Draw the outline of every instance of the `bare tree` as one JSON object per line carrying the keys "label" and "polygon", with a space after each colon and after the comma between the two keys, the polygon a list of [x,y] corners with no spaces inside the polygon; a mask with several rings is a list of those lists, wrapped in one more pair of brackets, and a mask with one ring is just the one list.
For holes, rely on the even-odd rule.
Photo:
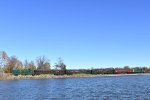
{"label": "bare tree", "polygon": [[8,61],[9,57],[5,51],[0,51],[0,68],[4,68],[6,65]]}
{"label": "bare tree", "polygon": [[35,63],[34,65],[34,61],[30,61],[30,62],[27,60],[26,59],[24,63],[25,69],[35,70],[36,68]]}
{"label": "bare tree", "polygon": [[5,74],[4,73],[4,68],[6,65],[9,57],[8,56],[6,52],[4,51],[0,51],[0,78],[3,78]]}
{"label": "bare tree", "polygon": [[20,70],[24,69],[23,66],[23,65],[22,61],[18,60],[17,61],[17,62],[15,66],[15,69],[19,69]]}
{"label": "bare tree", "polygon": [[66,64],[65,66],[64,62],[62,58],[58,58],[57,63],[55,63],[55,67],[54,65],[55,69],[66,70]]}
{"label": "bare tree", "polygon": [[50,69],[51,65],[50,67],[50,60],[44,56],[41,56],[37,58],[36,61],[37,65],[37,69]]}
{"label": "bare tree", "polygon": [[24,64],[25,69],[28,69],[28,60],[26,60],[25,59]]}
{"label": "bare tree", "polygon": [[23,67],[23,65],[21,61],[19,60],[18,59],[16,56],[11,56],[8,60],[8,61],[5,67],[5,72],[10,73],[11,73],[13,69],[22,69]]}
{"label": "bare tree", "polygon": [[29,64],[29,65],[28,69],[33,70],[37,69],[36,68],[35,63],[34,65],[34,61],[30,61]]}

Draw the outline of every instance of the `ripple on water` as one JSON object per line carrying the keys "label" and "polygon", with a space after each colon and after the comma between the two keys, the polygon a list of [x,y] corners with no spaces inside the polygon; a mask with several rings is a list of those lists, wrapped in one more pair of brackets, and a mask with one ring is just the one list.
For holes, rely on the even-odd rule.
{"label": "ripple on water", "polygon": [[58,79],[37,80],[28,80],[8,81],[0,81],[0,100],[150,100],[150,89],[149,85],[150,81],[150,76],[146,75],[141,75],[143,76],[138,75],[140,76],[126,76],[106,77],[85,78],[78,78]]}

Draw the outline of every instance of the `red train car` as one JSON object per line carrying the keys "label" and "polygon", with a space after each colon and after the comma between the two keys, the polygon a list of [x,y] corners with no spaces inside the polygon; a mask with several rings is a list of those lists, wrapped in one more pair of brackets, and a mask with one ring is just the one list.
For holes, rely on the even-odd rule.
{"label": "red train car", "polygon": [[133,73],[133,70],[131,69],[115,69],[115,74],[129,74]]}

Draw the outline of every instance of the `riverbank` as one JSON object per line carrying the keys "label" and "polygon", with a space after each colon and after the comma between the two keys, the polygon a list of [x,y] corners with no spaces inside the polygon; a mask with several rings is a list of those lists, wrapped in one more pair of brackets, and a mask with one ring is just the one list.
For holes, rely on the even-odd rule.
{"label": "riverbank", "polygon": [[4,75],[4,76],[0,78],[0,80],[20,80],[24,79],[22,80],[27,79],[46,79],[59,78],[74,78],[87,77],[94,77],[99,76],[101,75],[97,75],[85,74],[81,74],[67,75],[47,75],[49,74],[45,75],[44,74],[40,75],[35,75],[37,76],[28,75],[24,76],[26,75],[17,75],[19,76],[10,75],[6,74],[8,75]]}
{"label": "riverbank", "polygon": [[100,74],[96,75],[88,74],[81,74],[67,75],[43,75],[45,74],[41,75],[35,75],[37,76],[28,75],[24,76],[26,75],[20,75],[16,76],[9,74],[4,74],[1,78],[0,76],[0,80],[19,80],[34,79],[50,79],[54,78],[52,79],[59,78],[74,78],[89,77],[94,77],[107,76],[111,77],[112,76],[127,76],[142,75],[150,75],[149,73],[141,73],[143,74],[139,73],[141,74],[103,74],[105,75]]}

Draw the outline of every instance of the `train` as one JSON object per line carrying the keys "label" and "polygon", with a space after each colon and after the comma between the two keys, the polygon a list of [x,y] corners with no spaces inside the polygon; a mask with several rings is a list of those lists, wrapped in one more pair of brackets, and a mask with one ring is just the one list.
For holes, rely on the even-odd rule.
{"label": "train", "polygon": [[74,69],[70,70],[72,69],[68,70],[47,70],[43,69],[31,70],[26,69],[22,70],[12,70],[12,74],[16,76],[19,75],[30,75],[34,76],[35,75],[46,74],[61,75],[66,75],[81,74],[96,74],[94,75],[99,74],[130,74],[139,73],[143,73],[145,72],[143,68],[138,68],[126,69],[122,69],[108,68],[104,68],[102,69]]}
{"label": "train", "polygon": [[131,69],[115,69],[114,72],[116,74],[126,74],[139,73],[144,73],[145,72],[144,69],[140,68],[135,68]]}
{"label": "train", "polygon": [[16,76],[21,75],[34,75],[34,72],[33,74],[34,70],[25,70],[27,69],[22,70],[18,70],[14,69],[16,70],[12,70],[12,74]]}

